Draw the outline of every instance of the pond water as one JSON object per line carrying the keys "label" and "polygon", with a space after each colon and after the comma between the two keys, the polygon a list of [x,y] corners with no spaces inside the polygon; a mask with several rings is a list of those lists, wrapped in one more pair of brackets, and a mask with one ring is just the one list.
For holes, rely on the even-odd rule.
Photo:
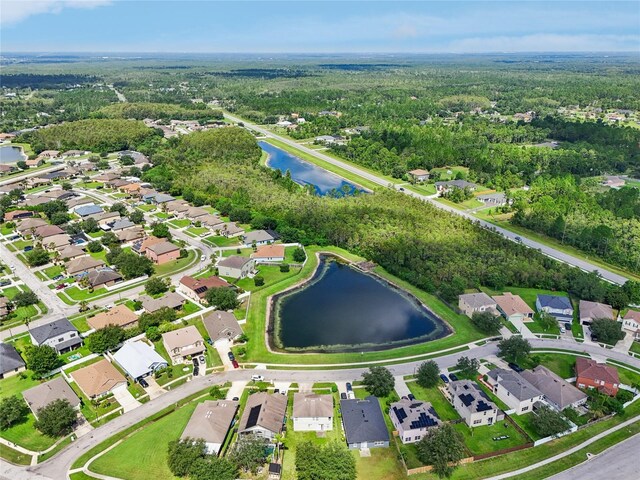
{"label": "pond water", "polygon": [[451,332],[447,324],[426,308],[414,297],[374,275],[367,274],[338,261],[332,256],[321,256],[319,268],[311,279],[302,286],[274,297],[272,305],[272,317],[275,322],[275,338],[271,339],[276,348],[325,352],[332,351],[351,351],[378,350],[440,338]]}
{"label": "pond water", "polygon": [[339,196],[352,195],[359,187],[328,171],[291,154],[264,141],[260,141],[259,144],[262,149],[270,155],[266,165],[271,168],[280,170],[284,175],[287,170],[290,172],[292,180],[301,185],[314,185],[317,195],[326,195],[333,191]]}
{"label": "pond water", "polygon": [[0,163],[14,163],[21,160],[26,160],[26,156],[22,152],[21,148],[14,146],[7,145],[0,147]]}

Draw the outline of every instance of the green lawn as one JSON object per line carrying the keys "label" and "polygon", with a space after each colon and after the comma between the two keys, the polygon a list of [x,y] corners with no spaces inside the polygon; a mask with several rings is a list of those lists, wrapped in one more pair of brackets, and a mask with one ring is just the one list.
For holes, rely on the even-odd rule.
{"label": "green lawn", "polygon": [[418,183],[413,185],[404,185],[403,188],[424,195],[433,195],[437,192],[434,184],[426,183]]}
{"label": "green lawn", "polygon": [[[510,424],[505,419],[490,426],[482,426],[470,428],[464,423],[457,424],[453,427],[463,435],[466,446],[472,454],[478,455],[516,446],[527,443],[527,439]],[[492,439],[502,435],[509,435],[508,439],[497,441]]]}
{"label": "green lawn", "polygon": [[50,279],[54,279],[53,278],[58,275],[63,274],[63,267],[58,265],[54,265],[43,270],[44,274]]}
{"label": "green lawn", "polygon": [[146,204],[142,205],[135,207],[145,212],[150,212],[156,210],[156,206],[151,204]]}
{"label": "green lawn", "polygon": [[640,342],[638,341],[634,341],[631,346],[629,351],[637,354],[640,354]]}
{"label": "green lawn", "polygon": [[191,227],[185,230],[187,232],[199,237],[210,230],[206,227]]}
{"label": "green lawn", "polygon": [[182,408],[149,425],[130,436],[117,446],[93,462],[90,466],[90,470],[101,474],[134,480],[146,480],[150,478],[157,480],[171,480],[175,478],[171,473],[167,465],[167,447],[169,442],[179,438],[197,404],[193,403]]}
{"label": "green lawn", "polygon": [[2,295],[12,300],[17,294],[21,292],[19,288],[15,286],[11,286],[6,288],[1,291]]}
{"label": "green lawn", "polygon": [[259,265],[257,268],[259,272],[259,276],[262,276],[264,280],[264,285],[260,286],[256,286],[253,278],[248,278],[241,279],[235,282],[240,288],[254,292],[261,290],[289,278],[297,276],[300,270],[299,268],[290,268],[290,271],[284,273],[280,271],[280,267],[276,265]]}
{"label": "green lawn", "polygon": [[479,201],[474,198],[458,203],[449,200],[441,197],[436,200],[441,203],[452,207],[457,209],[464,210],[472,209],[477,208],[483,206],[483,203]]}
{"label": "green lawn", "polygon": [[225,247],[237,245],[239,244],[239,237],[229,237],[229,238],[221,236],[211,236],[205,238],[205,240],[216,246],[221,247]]}
{"label": "green lawn", "polygon": [[40,384],[40,381],[32,379],[32,371],[26,371],[26,378],[21,378],[21,375],[16,375],[0,380],[0,397],[4,398],[15,395],[19,395],[22,398],[19,394],[24,391]]}
{"label": "green lawn", "polygon": [[88,317],[84,316],[75,319],[70,321],[81,333],[90,330],[90,328],[87,322],[87,318]]}
{"label": "green lawn", "polygon": [[419,400],[427,401],[431,403],[441,420],[455,420],[460,418],[460,416],[453,407],[438,389],[437,387],[428,389],[423,388],[415,382],[407,382],[407,385],[412,394]]}
{"label": "green lawn", "polygon": [[[370,480],[400,480],[407,479],[395,448],[372,448],[370,451],[371,457],[361,457],[358,450],[351,451],[356,460],[356,469],[357,473],[356,478]],[[416,478],[412,475],[411,479]]]}
{"label": "green lawn", "polygon": [[[532,356],[538,357],[540,359],[540,363],[555,373],[563,378],[570,378],[575,376],[574,367],[577,356],[568,354],[540,353],[532,352]],[[527,362],[521,362],[524,368],[528,368]]]}
{"label": "green lawn", "polygon": [[166,223],[171,226],[175,228],[184,228],[190,225],[191,223],[192,222],[188,219],[175,219],[168,222]]}
{"label": "green lawn", "polygon": [[536,431],[533,426],[533,422],[535,415],[533,412],[522,415],[513,415],[511,418],[531,437],[534,441],[542,438]]}
{"label": "green lawn", "polygon": [[41,434],[34,426],[35,420],[34,415],[30,412],[23,423],[14,426],[8,429],[0,431],[0,436],[5,439],[30,450],[37,451],[41,451],[46,449],[55,443],[56,439]]}
{"label": "green lawn", "polygon": [[89,252],[90,255],[94,258],[98,260],[102,260],[104,263],[108,265],[108,263],[106,259],[107,250],[103,249],[102,251],[98,252]]}
{"label": "green lawn", "polygon": [[19,250],[24,250],[25,247],[34,245],[33,241],[29,240],[24,240],[20,239],[13,242],[12,245]]}
{"label": "green lawn", "polygon": [[199,258],[201,252],[194,250],[189,250],[187,256],[183,258],[168,262],[161,265],[154,265],[155,274],[161,276],[167,275],[171,274],[176,273],[187,268],[195,261]]}
{"label": "green lawn", "polygon": [[169,216],[167,213],[163,212],[159,212],[154,214],[155,217],[161,220],[165,220],[169,218]]}
{"label": "green lawn", "polygon": [[[96,297],[107,293],[108,292],[106,288],[100,288],[90,293],[88,289],[82,289],[75,285],[63,290],[65,294],[73,300],[77,302],[84,300],[90,300]],[[64,295],[61,291],[58,296]]]}
{"label": "green lawn", "polygon": [[31,459],[32,457],[9,447],[3,445],[0,449],[0,457],[14,464],[19,465],[30,465]]}

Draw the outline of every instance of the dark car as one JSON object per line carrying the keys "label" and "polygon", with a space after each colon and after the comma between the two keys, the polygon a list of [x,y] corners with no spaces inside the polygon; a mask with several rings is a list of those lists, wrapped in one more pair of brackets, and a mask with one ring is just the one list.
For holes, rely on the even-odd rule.
{"label": "dark car", "polygon": [[234,359],[235,361],[235,357],[233,353],[233,352],[229,351],[228,354],[229,360],[233,361]]}
{"label": "dark car", "polygon": [[61,275],[57,275],[51,279],[55,281],[60,280],[64,278],[64,275],[59,274]]}
{"label": "dark car", "polygon": [[149,386],[148,382],[143,378],[140,378],[139,380],[139,384],[144,388],[148,388]]}
{"label": "dark car", "polygon": [[565,329],[566,327],[567,331],[571,331],[572,327],[572,324],[570,323],[565,323]]}
{"label": "dark car", "polygon": [[449,383],[449,378],[444,374],[440,374],[439,376],[443,381],[445,383]]}
{"label": "dark car", "polygon": [[352,385],[349,381],[348,383],[347,381],[346,386],[347,391],[352,391]]}
{"label": "dark car", "polygon": [[234,397],[233,396],[232,401],[239,401],[239,397]]}
{"label": "dark car", "polygon": [[341,399],[347,399],[347,394],[344,392],[343,391],[340,395]]}
{"label": "dark car", "polygon": [[591,335],[591,341],[596,342],[598,342],[598,337],[596,335],[592,334]]}
{"label": "dark car", "polygon": [[409,394],[408,397],[408,399],[412,401],[415,400],[415,396],[413,394]]}
{"label": "dark car", "polygon": [[233,361],[232,359],[232,364],[235,369],[239,368],[239,366],[238,362],[234,359]]}
{"label": "dark car", "polygon": [[449,377],[451,381],[457,381],[458,379],[458,378],[455,374],[451,373],[450,375],[449,373]]}
{"label": "dark car", "polygon": [[57,285],[55,289],[58,290],[64,289],[64,288],[68,286],[66,283],[62,283],[58,285]]}
{"label": "dark car", "polygon": [[25,246],[23,250],[26,252],[33,250],[33,246]]}
{"label": "dark car", "polygon": [[199,365],[198,359],[194,357],[192,360],[193,362],[194,367],[198,367]]}
{"label": "dark car", "polygon": [[399,191],[404,192],[405,191],[404,188],[400,187],[399,190]]}
{"label": "dark car", "polygon": [[193,372],[193,376],[198,376],[199,374],[199,368],[198,366],[194,366]]}
{"label": "dark car", "polygon": [[516,242],[520,242],[520,243],[522,242],[522,238],[520,236],[516,236],[515,239]]}
{"label": "dark car", "polygon": [[516,364],[511,362],[512,363],[508,363],[509,368],[510,368],[515,371],[519,373],[523,371],[523,370],[520,366]]}
{"label": "dark car", "polygon": [[6,286],[11,284],[11,281],[7,280],[1,280],[0,282],[0,286]]}

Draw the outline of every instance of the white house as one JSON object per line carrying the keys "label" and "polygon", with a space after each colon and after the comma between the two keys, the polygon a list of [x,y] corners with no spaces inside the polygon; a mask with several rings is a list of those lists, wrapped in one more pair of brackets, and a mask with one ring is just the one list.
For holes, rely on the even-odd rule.
{"label": "white house", "polygon": [[278,244],[274,245],[265,245],[257,248],[256,252],[251,255],[251,258],[257,263],[276,263],[283,262],[285,258],[285,246]]}
{"label": "white house", "polygon": [[491,425],[503,419],[504,415],[482,390],[478,387],[476,383],[468,380],[460,380],[451,382],[447,386],[453,407],[465,421],[469,427],[475,427],[485,425]]}
{"label": "white house", "polygon": [[535,403],[543,400],[544,395],[526,379],[516,372],[509,370],[496,368],[488,372],[487,377],[487,381],[493,388],[494,394],[519,415],[526,413],[531,412]]}
{"label": "white house", "polygon": [[640,311],[629,310],[622,319],[622,328],[632,334],[636,340],[640,339]]}
{"label": "white house", "polygon": [[64,353],[74,349],[83,344],[82,340],[77,329],[71,323],[68,319],[64,318],[33,328],[29,331],[32,344],[37,346],[46,345],[53,347],[59,353]]}
{"label": "white house", "polygon": [[328,431],[333,429],[333,397],[329,394],[295,393],[293,401],[293,425],[294,431]]}
{"label": "white house", "polygon": [[181,436],[182,440],[189,438],[195,440],[204,440],[207,454],[215,455],[218,454],[226,438],[236,414],[238,407],[238,402],[226,400],[212,401],[208,400],[198,404],[194,411]]}
{"label": "white house", "polygon": [[563,296],[547,295],[543,295],[537,295],[536,304],[537,311],[543,311],[551,315],[559,321],[562,322],[572,322],[574,310],[569,298]]}
{"label": "white house", "polygon": [[147,376],[159,369],[167,367],[167,362],[153,348],[143,341],[128,342],[114,354],[114,359],[119,366],[134,380]]}
{"label": "white house", "polygon": [[255,263],[252,258],[234,255],[227,257],[220,260],[217,265],[219,276],[235,278],[237,279],[244,278],[253,272]]}
{"label": "white house", "polygon": [[389,416],[403,444],[415,443],[421,440],[426,434],[429,428],[440,426],[441,422],[431,403],[404,398],[399,401],[392,403],[389,410]]}

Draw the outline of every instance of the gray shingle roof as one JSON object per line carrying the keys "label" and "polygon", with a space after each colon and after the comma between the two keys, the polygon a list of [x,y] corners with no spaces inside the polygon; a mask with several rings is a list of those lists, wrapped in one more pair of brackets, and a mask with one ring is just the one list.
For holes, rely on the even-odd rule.
{"label": "gray shingle roof", "polygon": [[17,369],[25,366],[25,362],[15,348],[11,345],[4,343],[0,343],[0,374],[2,374],[13,371]]}
{"label": "gray shingle roof", "polygon": [[34,328],[30,330],[30,334],[37,343],[41,344],[47,340],[61,335],[68,332],[78,332],[78,331],[67,318],[63,318]]}
{"label": "gray shingle roof", "polygon": [[563,379],[545,367],[541,365],[531,370],[522,371],[522,376],[544,394],[546,399],[555,405],[561,410],[579,401],[586,400],[587,396],[586,394]]}
{"label": "gray shingle roof", "polygon": [[519,401],[528,400],[542,395],[542,393],[527,380],[516,372],[509,370],[497,368],[488,372],[488,376],[496,381]]}
{"label": "gray shingle roof", "polygon": [[377,397],[369,396],[364,399],[355,399],[341,400],[342,419],[348,444],[352,444],[366,442],[389,442],[389,433],[387,429]]}
{"label": "gray shingle roof", "polygon": [[243,238],[244,244],[250,244],[254,242],[263,242],[267,241],[270,242],[276,239],[268,232],[264,230],[257,230],[250,232],[246,233]]}
{"label": "gray shingle roof", "polygon": [[80,404],[80,400],[73,390],[62,377],[59,377],[27,390],[22,393],[25,400],[34,414],[40,409],[59,399],[66,399],[74,408]]}
{"label": "gray shingle roof", "polygon": [[224,258],[218,262],[218,266],[222,266],[232,268],[241,268],[248,263],[252,261],[252,259],[248,257],[245,257],[234,255]]}
{"label": "gray shingle roof", "polygon": [[547,307],[557,309],[573,309],[572,305],[569,298],[561,296],[549,295],[539,294],[537,297],[538,303],[543,307]]}

